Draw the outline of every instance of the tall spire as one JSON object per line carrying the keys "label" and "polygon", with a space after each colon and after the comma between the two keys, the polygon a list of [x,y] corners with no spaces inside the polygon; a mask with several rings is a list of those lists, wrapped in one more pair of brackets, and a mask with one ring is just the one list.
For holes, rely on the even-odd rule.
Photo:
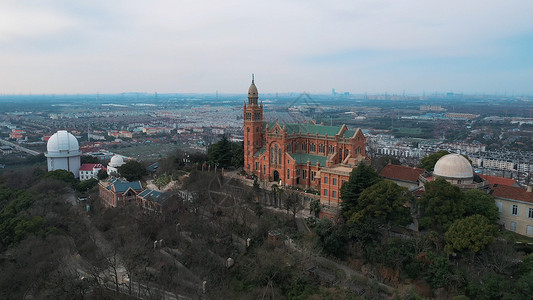
{"label": "tall spire", "polygon": [[254,75],[252,72],[252,81],[250,86],[248,90],[248,95],[249,105],[258,105],[258,92],[254,82]]}

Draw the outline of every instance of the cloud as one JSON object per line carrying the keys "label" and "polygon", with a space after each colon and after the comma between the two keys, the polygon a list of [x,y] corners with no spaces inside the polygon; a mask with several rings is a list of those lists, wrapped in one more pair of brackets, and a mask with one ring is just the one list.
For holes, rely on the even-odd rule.
{"label": "cloud", "polygon": [[[467,70],[480,83],[475,86],[492,88],[493,83],[485,81],[485,73],[520,68],[522,76],[531,64],[525,55],[532,45],[523,42],[533,31],[529,15],[533,8],[533,1],[457,1],[405,1],[379,0],[323,2],[310,0],[236,1],[103,1],[77,2],[61,1],[0,3],[0,68],[0,76],[6,92],[118,92],[132,90],[171,92],[243,92],[252,71],[264,84],[264,91],[327,91],[336,86],[340,90],[424,90],[428,84],[435,89],[447,89],[454,84],[453,69]],[[404,78],[396,84],[390,73],[403,73]],[[506,82],[514,86],[517,81],[511,76]],[[512,59],[518,51],[522,59]],[[528,85],[523,90],[533,92]],[[501,65],[494,63],[501,57]],[[456,86],[464,86],[458,80]]]}

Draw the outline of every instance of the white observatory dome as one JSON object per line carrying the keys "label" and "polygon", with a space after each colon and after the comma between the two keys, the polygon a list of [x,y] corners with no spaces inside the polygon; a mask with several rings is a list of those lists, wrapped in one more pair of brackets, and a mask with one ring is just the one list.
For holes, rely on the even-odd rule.
{"label": "white observatory dome", "polygon": [[71,134],[64,130],[60,130],[51,136],[47,143],[47,156],[62,156],[60,157],[80,155],[79,148],[79,144],[76,138]]}
{"label": "white observatory dome", "polygon": [[449,154],[440,158],[435,165],[433,173],[436,176],[452,179],[466,179],[473,178],[473,169],[470,163],[466,158],[461,155],[457,154]]}
{"label": "white observatory dome", "polygon": [[123,157],[119,155],[114,155],[111,159],[109,163],[109,166],[117,168],[121,166],[125,163]]}

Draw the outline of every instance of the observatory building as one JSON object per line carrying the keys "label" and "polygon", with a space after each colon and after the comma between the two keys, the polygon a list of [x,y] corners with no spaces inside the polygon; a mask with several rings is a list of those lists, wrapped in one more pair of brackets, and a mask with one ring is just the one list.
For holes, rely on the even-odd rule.
{"label": "observatory building", "polygon": [[108,165],[107,170],[108,175],[113,175],[118,174],[118,168],[123,165],[125,164],[123,157],[119,155],[114,155],[111,159]]}
{"label": "observatory building", "polygon": [[79,145],[77,139],[71,134],[64,130],[60,130],[51,136],[47,143],[47,152],[44,154],[47,158],[48,171],[53,171],[62,169],[73,173],[76,178],[79,176],[80,160],[81,153],[79,150]]}

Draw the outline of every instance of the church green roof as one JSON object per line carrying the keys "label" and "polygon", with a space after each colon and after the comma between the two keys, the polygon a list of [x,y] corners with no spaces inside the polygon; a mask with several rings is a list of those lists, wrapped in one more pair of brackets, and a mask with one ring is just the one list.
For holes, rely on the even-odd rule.
{"label": "church green roof", "polygon": [[326,166],[326,162],[327,158],[326,156],[315,155],[303,153],[292,153],[290,154],[295,160],[297,165],[298,164],[307,164],[307,161],[309,161],[311,165],[316,165],[317,161],[322,167]]}
{"label": "church green roof", "polygon": [[[334,136],[338,134],[343,126],[335,126],[319,125],[308,123],[297,124],[293,124],[278,124],[283,128],[284,125],[288,135],[289,134],[306,134],[324,136],[327,134],[329,136]],[[341,135],[347,138],[351,138],[356,132],[355,130],[347,130]],[[272,128],[277,124],[274,122],[263,122],[263,128],[266,128],[267,124],[270,130]]]}
{"label": "church green roof", "polygon": [[254,157],[258,157],[265,153],[266,152],[266,148],[264,147],[260,148],[254,155]]}

